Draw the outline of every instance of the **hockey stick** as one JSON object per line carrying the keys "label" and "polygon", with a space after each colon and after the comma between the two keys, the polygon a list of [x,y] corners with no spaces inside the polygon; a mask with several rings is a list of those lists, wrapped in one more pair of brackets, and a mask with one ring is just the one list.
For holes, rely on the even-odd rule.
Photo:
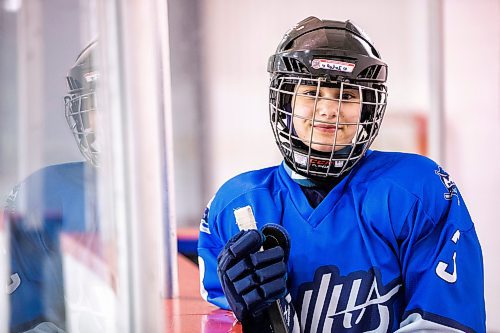
{"label": "hockey stick", "polygon": [[[281,310],[280,301],[278,300],[267,308],[266,312],[269,319],[271,328],[273,333],[289,333],[285,321],[283,314]],[[256,222],[251,206],[245,206],[234,211],[234,215],[238,226],[240,230],[246,230],[257,229]],[[264,250],[263,246],[260,251]],[[244,333],[245,331],[245,327],[243,327]]]}

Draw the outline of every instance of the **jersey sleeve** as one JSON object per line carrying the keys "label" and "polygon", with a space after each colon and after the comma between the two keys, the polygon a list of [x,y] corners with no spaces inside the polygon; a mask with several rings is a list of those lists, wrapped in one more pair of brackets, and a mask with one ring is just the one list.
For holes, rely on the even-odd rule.
{"label": "jersey sleeve", "polygon": [[433,176],[426,180],[424,195],[416,200],[407,217],[400,235],[400,259],[402,275],[405,288],[405,309],[398,333],[433,330],[443,332],[485,332],[484,275],[481,249],[475,229],[460,192],[447,173],[437,166]]}
{"label": "jersey sleeve", "polygon": [[224,246],[219,238],[216,220],[216,215],[214,211],[211,211],[211,205],[214,199],[212,199],[205,209],[203,217],[201,220],[198,244],[198,257],[200,276],[200,292],[203,299],[223,309],[230,309],[229,305],[225,297],[217,272],[217,257]]}

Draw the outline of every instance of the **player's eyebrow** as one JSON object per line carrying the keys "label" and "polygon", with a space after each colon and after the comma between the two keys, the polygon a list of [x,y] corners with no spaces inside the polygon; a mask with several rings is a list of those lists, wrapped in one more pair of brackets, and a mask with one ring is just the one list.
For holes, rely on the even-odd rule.
{"label": "player's eyebrow", "polygon": [[343,92],[346,92],[359,94],[359,90],[358,89],[350,88],[344,88]]}

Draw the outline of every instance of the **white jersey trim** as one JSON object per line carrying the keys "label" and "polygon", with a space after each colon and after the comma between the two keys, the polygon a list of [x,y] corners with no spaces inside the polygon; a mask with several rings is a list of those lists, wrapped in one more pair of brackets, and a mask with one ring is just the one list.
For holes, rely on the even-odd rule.
{"label": "white jersey trim", "polygon": [[429,332],[433,333],[440,332],[444,332],[465,333],[464,331],[433,322],[425,319],[418,313],[413,313],[408,316],[402,323],[401,321],[400,328],[394,333],[412,333],[416,332],[421,333],[425,333]]}
{"label": "white jersey trim", "polygon": [[204,286],[203,282],[205,273],[205,264],[203,258],[200,256],[198,256],[199,269],[200,287],[200,292],[201,296],[204,300],[208,302],[208,293]]}

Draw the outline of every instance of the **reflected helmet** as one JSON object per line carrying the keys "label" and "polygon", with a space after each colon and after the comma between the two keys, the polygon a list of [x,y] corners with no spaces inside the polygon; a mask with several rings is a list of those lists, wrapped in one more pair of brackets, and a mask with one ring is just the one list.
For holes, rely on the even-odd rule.
{"label": "reflected helmet", "polygon": [[[379,53],[364,32],[350,21],[341,21],[321,20],[315,17],[308,17],[297,24],[284,35],[275,52],[269,59],[268,68],[270,75],[269,104],[270,121],[276,142],[288,166],[298,173],[309,178],[339,177],[349,171],[363,156],[378,133],[386,106],[387,94],[386,84],[387,66],[381,59]],[[326,107],[330,114],[329,119],[321,116],[319,110]],[[347,117],[347,110],[355,110],[354,117]],[[303,104],[308,105],[309,112],[304,113]]]}
{"label": "reflected helmet", "polygon": [[99,78],[99,72],[96,68],[95,60],[96,56],[96,48],[97,42],[93,41],[80,54],[77,58],[75,63],[67,75],[68,94],[64,97],[65,105],[65,116],[82,154],[92,165],[97,166],[98,160],[98,150],[96,146],[95,127],[95,112],[97,108],[96,93],[96,85]]}

